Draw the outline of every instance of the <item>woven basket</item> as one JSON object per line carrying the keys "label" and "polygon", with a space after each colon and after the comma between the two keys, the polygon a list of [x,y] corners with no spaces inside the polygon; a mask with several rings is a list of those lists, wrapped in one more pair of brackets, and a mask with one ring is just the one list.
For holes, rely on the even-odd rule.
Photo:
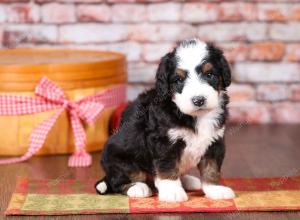
{"label": "woven basket", "polygon": [[[110,52],[88,51],[79,50],[17,49],[0,51],[0,95],[6,93],[17,95],[34,96],[34,91],[35,87],[44,75],[53,81],[64,90],[70,100],[76,100],[103,90],[114,85],[126,83],[127,78],[126,69],[126,59],[122,54]],[[18,116],[0,116],[0,126],[1,130],[0,141],[0,155],[22,155],[28,150],[30,133],[34,127],[52,115],[56,111],[49,111],[32,115]],[[63,113],[59,118],[50,132],[43,147],[37,154],[53,154],[70,153],[74,152],[74,141],[71,127],[66,113]],[[114,109],[110,108],[105,110],[94,124],[85,127],[87,135],[87,152],[101,150],[108,137],[108,130],[110,117]]]}

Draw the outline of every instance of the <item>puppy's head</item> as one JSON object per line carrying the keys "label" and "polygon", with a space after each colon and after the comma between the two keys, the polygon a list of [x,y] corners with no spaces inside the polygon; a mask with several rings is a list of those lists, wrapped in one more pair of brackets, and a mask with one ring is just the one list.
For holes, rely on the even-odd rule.
{"label": "puppy's head", "polygon": [[175,48],[173,52],[169,53],[162,58],[156,75],[156,89],[159,95],[162,100],[169,98],[175,103],[182,113],[193,116],[201,114],[202,110],[208,110],[216,108],[220,103],[222,94],[231,83],[231,74],[229,66],[221,50],[215,47],[214,45],[203,42],[197,39],[190,39],[182,42]]}

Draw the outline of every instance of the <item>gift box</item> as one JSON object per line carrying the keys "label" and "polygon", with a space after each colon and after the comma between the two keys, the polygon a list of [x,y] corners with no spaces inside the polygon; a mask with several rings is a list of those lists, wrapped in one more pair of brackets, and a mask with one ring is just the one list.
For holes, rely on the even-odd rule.
{"label": "gift box", "polygon": [[[125,56],[119,53],[109,52],[79,50],[45,49],[13,49],[0,51],[0,95],[1,99],[0,122],[1,133],[0,138],[0,156],[8,156],[25,155],[31,145],[44,145],[34,153],[38,155],[72,153],[78,151],[80,145],[89,152],[101,150],[108,137],[110,118],[115,108],[125,101],[125,84],[127,80]],[[45,140],[41,140],[43,135],[45,136]],[[47,134],[42,133],[47,130]]]}

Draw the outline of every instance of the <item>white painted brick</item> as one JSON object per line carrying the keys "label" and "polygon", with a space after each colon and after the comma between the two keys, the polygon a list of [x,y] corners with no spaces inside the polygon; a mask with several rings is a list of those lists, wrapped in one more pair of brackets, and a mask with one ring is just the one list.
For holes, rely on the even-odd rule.
{"label": "white painted brick", "polygon": [[262,21],[284,21],[288,16],[291,11],[291,8],[292,4],[280,3],[281,4],[267,3],[261,3],[257,5],[258,13],[258,19]]}
{"label": "white painted brick", "polygon": [[174,45],[170,43],[160,43],[156,44],[147,44],[143,45],[143,49],[142,52],[144,61],[151,62],[156,62],[160,60],[162,56],[169,52],[173,49]]}
{"label": "white painted brick", "polygon": [[242,122],[246,124],[253,124],[268,123],[272,122],[272,118],[270,108],[271,110],[271,106],[266,103],[252,102],[247,105],[244,104],[244,103],[240,106],[230,106],[229,109],[229,121],[234,123],[238,123]]}
{"label": "white painted brick", "polygon": [[267,38],[267,25],[263,23],[217,23],[213,24],[209,24],[201,25],[198,28],[198,34],[197,32],[198,37],[204,40],[213,41],[220,41],[220,42],[224,41],[245,40],[256,41],[263,40]]}
{"label": "white painted brick", "polygon": [[144,24],[136,25],[132,27],[132,32],[130,37],[132,41],[133,40],[145,42],[156,42],[169,41],[167,42],[174,41],[178,41],[195,36],[196,32],[196,29],[191,25],[179,23],[177,24],[172,23],[168,24],[164,23],[162,24]]}
{"label": "white painted brick", "polygon": [[234,79],[240,82],[287,82],[300,81],[300,73],[299,66],[295,63],[258,63],[252,62],[254,63],[238,63],[234,65]]}
{"label": "white painted brick", "polygon": [[147,83],[154,83],[155,79],[156,69],[157,71],[157,65],[155,64],[137,63],[129,63],[128,68],[128,81],[131,83],[140,83],[138,82]]}
{"label": "white painted brick", "polygon": [[290,94],[290,92],[287,86],[282,84],[265,84],[261,85],[258,85],[257,90],[257,100],[264,101],[279,101],[284,100],[289,98]]}
{"label": "white painted brick", "polygon": [[289,86],[290,92],[290,99],[296,101],[300,101],[300,84],[293,84]]}
{"label": "white painted brick", "polygon": [[[6,6],[6,11],[7,21],[13,23],[35,23],[39,21],[40,19],[40,10],[39,6],[35,4],[15,3],[14,4],[10,4]],[[1,14],[0,16],[1,18]]]}
{"label": "white painted brick", "polygon": [[75,8],[75,6],[71,4],[63,4],[55,3],[52,3],[48,4],[42,5],[41,12],[42,17],[42,21],[46,23],[71,23],[76,21]]}
{"label": "white painted brick", "polygon": [[218,18],[218,21],[239,21],[237,22],[246,21],[253,21],[257,20],[257,9],[256,4],[250,3],[245,2],[247,1],[234,1],[230,2],[224,1],[219,4],[220,10]]}
{"label": "white painted brick", "polygon": [[126,55],[128,61],[140,61],[141,57],[141,45],[135,42],[125,42],[123,43],[119,43],[107,44],[106,46],[107,50],[120,52]]}
{"label": "white painted brick", "polygon": [[151,21],[155,22],[160,21],[178,21],[180,18],[180,8],[181,8],[180,4],[176,3],[161,3],[157,4],[150,4],[147,9],[148,15],[148,20]]}
{"label": "white painted brick", "polygon": [[280,102],[278,103],[274,103],[272,107],[273,113],[273,121],[276,123],[284,123],[299,124],[300,122],[300,104],[299,102],[295,103],[291,102]]}
{"label": "white painted brick", "polygon": [[114,42],[118,41],[127,40],[129,33],[129,28],[127,25],[111,24],[78,24],[74,25],[65,25],[60,27],[59,32],[59,41],[63,43],[89,43]]}
{"label": "white painted brick", "polygon": [[0,5],[0,22],[5,22],[7,18],[6,10],[7,10],[5,5]]}
{"label": "white painted brick", "polygon": [[292,22],[288,23],[282,23],[270,24],[270,35],[271,39],[277,40],[288,41],[299,41],[300,37],[300,23]]}
{"label": "white painted brick", "polygon": [[145,21],[147,17],[145,5],[139,4],[116,4],[112,6],[112,20],[116,22],[140,22]]}
{"label": "white painted brick", "polygon": [[255,91],[253,87],[253,86],[245,84],[240,84],[232,83],[228,88],[228,94],[230,97],[230,101],[231,105],[235,105],[237,102],[237,104],[246,103],[253,102],[251,101],[255,100]]}
{"label": "white painted brick", "polygon": [[105,22],[110,21],[112,15],[111,8],[108,6],[103,4],[95,5],[82,4],[77,6],[77,16],[79,21],[98,21]]}
{"label": "white painted brick", "polygon": [[[48,25],[10,25],[5,28],[5,32],[9,34],[10,33],[14,33],[19,32],[20,41],[22,41],[26,39],[26,42],[43,43],[53,43],[57,42],[58,34],[57,28],[56,26]],[[16,43],[18,43],[18,39],[16,39]]]}
{"label": "white painted brick", "polygon": [[252,41],[259,41],[264,40],[268,38],[267,34],[268,26],[266,23],[244,23],[244,24],[246,39]]}
{"label": "white painted brick", "polygon": [[213,3],[201,3],[194,2],[190,3],[187,3],[183,5],[182,14],[182,20],[185,21],[194,23],[201,22],[209,22],[216,21],[218,18],[219,12],[219,8],[217,4]]}

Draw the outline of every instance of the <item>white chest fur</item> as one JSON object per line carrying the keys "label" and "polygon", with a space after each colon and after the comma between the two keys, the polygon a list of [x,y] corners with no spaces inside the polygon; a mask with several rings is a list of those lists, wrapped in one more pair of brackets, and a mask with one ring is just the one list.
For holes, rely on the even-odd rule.
{"label": "white chest fur", "polygon": [[180,160],[179,165],[179,170],[181,174],[186,172],[197,165],[209,146],[210,146],[212,142],[220,137],[223,137],[225,127],[220,128],[216,128],[217,121],[217,117],[218,117],[220,113],[220,109],[213,111],[201,117],[198,117],[196,124],[196,132],[189,129],[183,128],[173,128],[168,131],[168,135],[171,141],[175,142],[176,140],[180,138],[184,140],[186,144],[186,146]]}

